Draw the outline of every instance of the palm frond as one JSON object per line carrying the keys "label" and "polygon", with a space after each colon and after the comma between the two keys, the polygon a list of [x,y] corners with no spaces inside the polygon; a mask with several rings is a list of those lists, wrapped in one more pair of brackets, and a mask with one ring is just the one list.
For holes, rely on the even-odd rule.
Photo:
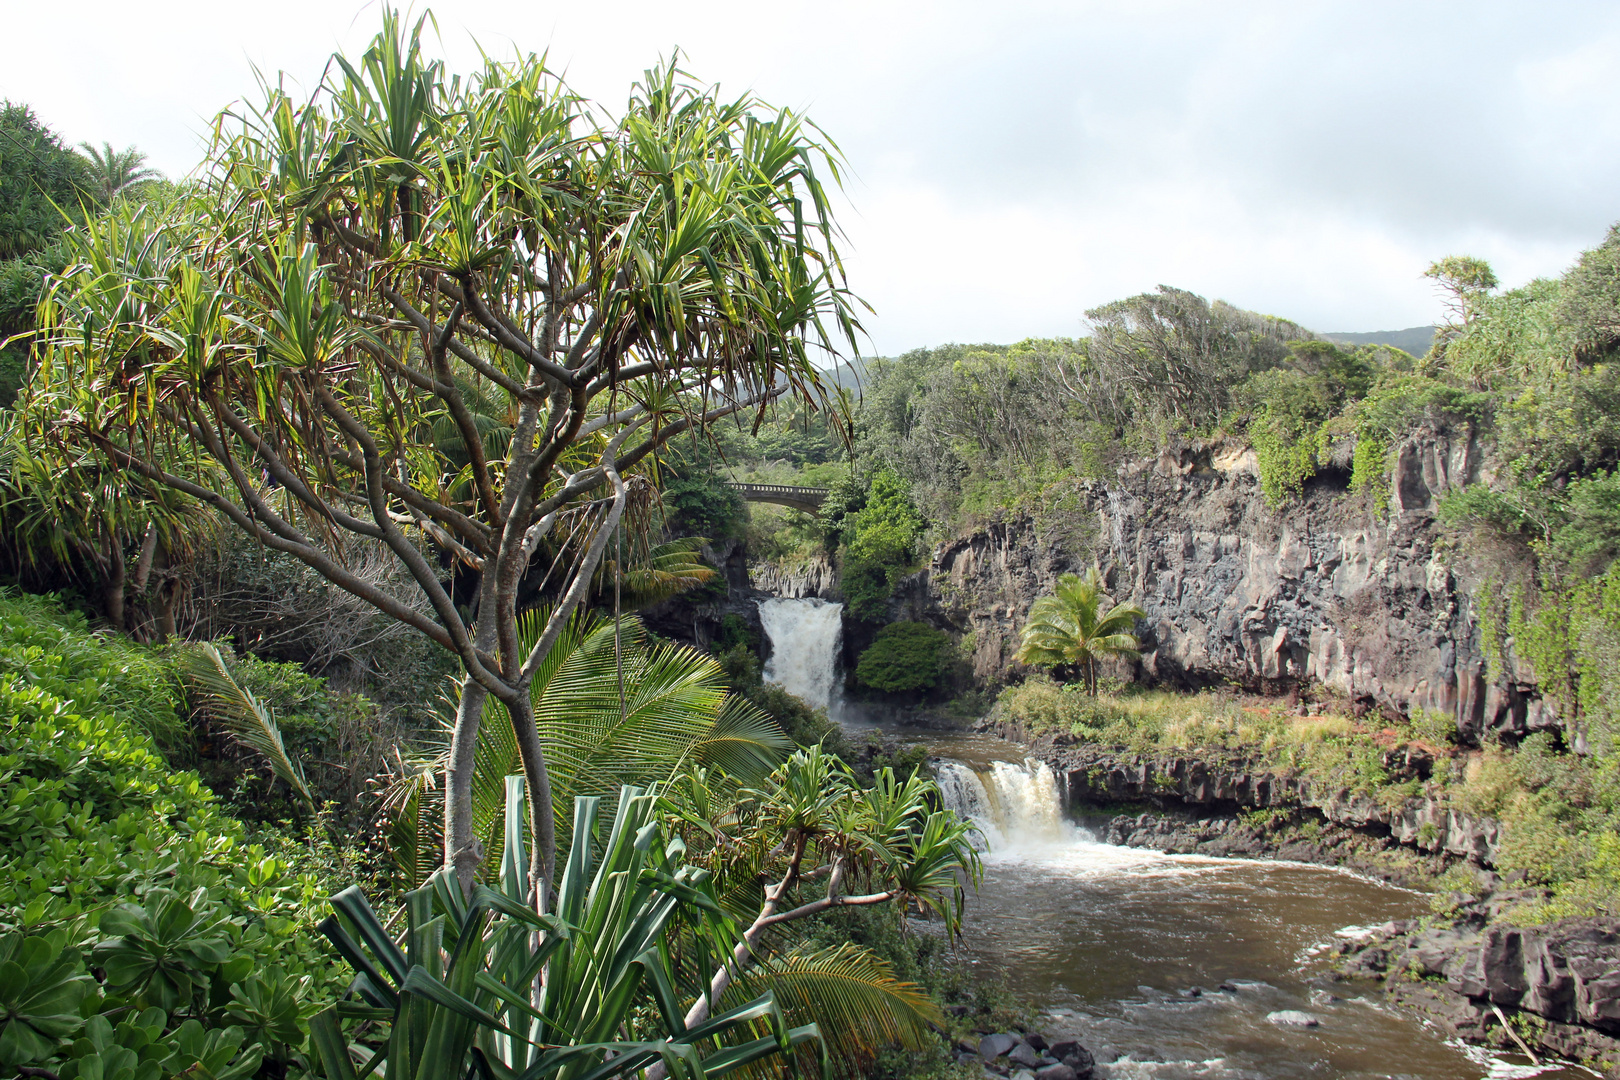
{"label": "palm frond", "polygon": [[[693,537],[684,537],[656,545],[639,558],[627,551],[620,583],[624,608],[635,610],[647,607],[716,580],[720,573],[703,560],[700,551],[706,539]],[[598,589],[604,592],[611,587],[612,576],[618,569],[614,560],[604,560],[599,574]]]}
{"label": "palm frond", "polygon": [[739,784],[752,785],[768,774],[795,747],[793,742],[772,719],[745,699],[728,695],[715,722],[693,743],[691,756],[702,765],[720,770]]}
{"label": "palm frond", "polygon": [[1109,656],[1133,658],[1140,654],[1140,641],[1131,631],[1146,614],[1140,606],[1121,602],[1103,612],[1105,582],[1100,571],[1094,566],[1085,575],[1061,574],[1051,595],[1040,597],[1032,606],[1021,636],[1021,644],[1015,658],[1026,664],[1051,668],[1079,664],[1087,669],[1088,688],[1095,692],[1094,663]]}
{"label": "palm frond", "polygon": [[203,710],[211,721],[228,732],[237,742],[262,756],[270,766],[273,773],[296,792],[312,816],[315,811],[313,798],[301,767],[286,750],[273,710],[235,680],[218,648],[210,643],[202,643],[187,654],[186,674],[202,698]]}
{"label": "palm frond", "polygon": [[[613,621],[587,612],[571,619],[542,663],[530,688],[537,728],[546,751],[559,837],[568,837],[574,800],[581,796],[608,796],[623,786],[667,785],[686,763],[715,768],[740,782],[753,782],[771,771],[793,746],[770,718],[729,693],[722,668],[710,657],[670,642],[649,646],[643,625],[635,617],[622,620],[616,659]],[[517,742],[506,708],[492,697],[486,702],[476,754],[472,796],[475,833],[485,843],[485,866],[497,867],[504,842],[505,776],[523,772]],[[397,813],[414,815],[415,820],[394,831],[400,841],[416,840],[415,866],[433,867],[443,798],[431,778],[444,769],[449,749],[447,728],[433,745],[400,771],[390,800]],[[547,611],[527,613],[520,624],[521,647],[530,649],[544,627]],[[622,668],[624,697],[621,708],[619,675]]]}
{"label": "palm frond", "polygon": [[878,1050],[891,1045],[920,1051],[933,1039],[929,1025],[944,1026],[944,1019],[938,1006],[921,986],[896,979],[890,965],[864,947],[847,943],[812,951],[797,948],[764,961],[745,981],[744,995],[756,992],[756,986],[770,986],[793,1024],[816,1022],[833,1059],[834,1071],[843,1077],[865,1076]]}

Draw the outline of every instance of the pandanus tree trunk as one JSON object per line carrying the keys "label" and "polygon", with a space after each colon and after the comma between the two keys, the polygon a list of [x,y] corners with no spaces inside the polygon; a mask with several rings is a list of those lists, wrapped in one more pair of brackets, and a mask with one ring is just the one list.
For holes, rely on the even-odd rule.
{"label": "pandanus tree trunk", "polygon": [[102,586],[103,606],[107,620],[113,629],[122,634],[126,629],[125,591],[126,581],[126,567],[120,538],[114,533],[108,540],[104,558],[105,578]]}

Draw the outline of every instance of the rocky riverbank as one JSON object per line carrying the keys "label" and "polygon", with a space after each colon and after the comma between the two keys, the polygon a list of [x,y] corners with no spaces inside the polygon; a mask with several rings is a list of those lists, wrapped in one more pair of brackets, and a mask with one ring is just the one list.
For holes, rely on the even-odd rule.
{"label": "rocky riverbank", "polygon": [[[1025,745],[1056,772],[1070,808],[1106,808],[1127,804],[1147,804],[1159,813],[1131,817],[1109,826],[1123,843],[1165,850],[1217,854],[1275,855],[1285,843],[1301,861],[1340,863],[1340,855],[1406,851],[1414,866],[1439,870],[1459,858],[1490,869],[1500,842],[1500,827],[1494,820],[1467,814],[1437,798],[1426,796],[1393,801],[1300,773],[1279,770],[1252,755],[1221,751],[1172,754],[1146,754],[1079,741],[1072,736],[1045,734],[1034,737],[1017,725],[986,719],[977,728]],[[1428,778],[1435,764],[1432,756],[1418,747],[1405,743],[1382,750],[1382,767],[1392,782]]]}
{"label": "rocky riverbank", "polygon": [[980,1067],[986,1077],[1009,1077],[1013,1080],[1089,1080],[1096,1075],[1096,1062],[1091,1052],[1077,1041],[1055,1037],[1051,1042],[1039,1032],[987,1032],[977,1041],[965,1038],[958,1041],[956,1055],[957,1064]]}
{"label": "rocky riverbank", "polygon": [[1620,920],[1595,918],[1563,920],[1542,926],[1516,927],[1501,921],[1514,907],[1534,898],[1508,889],[1462,904],[1444,925],[1422,921],[1390,923],[1378,928],[1365,940],[1345,946],[1344,977],[1380,982],[1391,1000],[1418,1011],[1444,1034],[1508,1050],[1527,1049],[1538,1055],[1573,1059],[1603,1070],[1606,1077],[1620,1077]]}

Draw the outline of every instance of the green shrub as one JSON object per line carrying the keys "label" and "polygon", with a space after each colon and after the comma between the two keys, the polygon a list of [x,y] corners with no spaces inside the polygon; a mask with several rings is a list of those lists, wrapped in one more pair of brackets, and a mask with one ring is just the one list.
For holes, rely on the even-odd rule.
{"label": "green shrub", "polygon": [[745,519],[744,503],[741,495],[713,473],[706,470],[694,470],[668,484],[661,495],[667,527],[676,536],[699,536],[715,539],[741,535]]}
{"label": "green shrub", "polygon": [[879,622],[886,616],[888,602],[899,579],[915,565],[917,543],[925,524],[911,497],[910,486],[890,469],[880,469],[873,475],[861,509],[844,519],[840,585],[850,615],[868,622]]}
{"label": "green shrub", "polygon": [[759,684],[744,693],[750,702],[773,719],[785,734],[800,746],[823,745],[830,753],[843,754],[846,741],[841,728],[827,717],[825,710],[815,709],[783,688],[773,684]]}
{"label": "green shrub", "polygon": [[948,635],[922,622],[896,622],[879,629],[872,645],[862,653],[857,663],[856,677],[862,685],[887,693],[898,693],[930,689],[938,683],[950,646]]}
{"label": "green shrub", "polygon": [[1282,506],[1301,495],[1305,481],[1314,476],[1325,445],[1323,428],[1317,424],[1292,422],[1284,418],[1268,416],[1250,425],[1249,438],[1255,450],[1262,492],[1268,504],[1274,508]]}
{"label": "green shrub", "polygon": [[161,654],[133,644],[118,635],[92,633],[83,613],[67,610],[53,597],[0,592],[0,677],[15,675],[44,691],[73,701],[77,707],[116,714],[153,739],[163,751],[178,752],[190,734],[178,711],[182,694],[171,665]]}

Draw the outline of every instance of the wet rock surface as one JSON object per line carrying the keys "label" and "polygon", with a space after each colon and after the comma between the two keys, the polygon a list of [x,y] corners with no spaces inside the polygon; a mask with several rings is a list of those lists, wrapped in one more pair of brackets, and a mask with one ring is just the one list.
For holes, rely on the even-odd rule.
{"label": "wet rock surface", "polygon": [[836,570],[825,557],[818,556],[798,563],[787,565],[764,561],[756,561],[749,564],[749,587],[762,594],[786,598],[807,598],[838,599]]}
{"label": "wet rock surface", "polygon": [[1389,998],[1418,1011],[1446,1034],[1507,1049],[1516,1045],[1504,1021],[1533,1049],[1546,1054],[1588,1062],[1620,1077],[1620,920],[1599,918],[1568,919],[1537,926],[1517,927],[1490,920],[1535,895],[1505,889],[1460,907],[1454,925],[1429,926],[1418,922],[1390,923],[1376,929],[1368,940],[1347,948],[1341,969],[1345,978],[1380,980]]}

